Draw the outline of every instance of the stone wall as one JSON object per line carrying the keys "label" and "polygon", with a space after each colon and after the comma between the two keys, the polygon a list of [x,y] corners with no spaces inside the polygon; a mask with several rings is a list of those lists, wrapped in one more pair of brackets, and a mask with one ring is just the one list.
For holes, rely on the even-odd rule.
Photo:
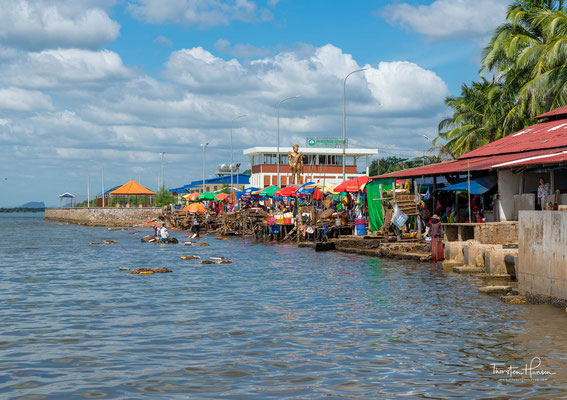
{"label": "stone wall", "polygon": [[539,302],[549,302],[563,306],[567,305],[567,212],[557,211],[519,211],[519,240],[518,273],[519,290],[522,295]]}
{"label": "stone wall", "polygon": [[444,223],[445,236],[444,238],[445,242],[474,240],[482,244],[500,244],[505,246],[518,244],[518,223],[514,221],[506,221],[504,222],[476,223],[462,223],[454,224]]}
{"label": "stone wall", "polygon": [[66,209],[45,209],[45,218],[49,220],[76,224],[94,226],[108,226],[115,227],[137,225],[158,218],[161,214],[161,208],[70,208]]}

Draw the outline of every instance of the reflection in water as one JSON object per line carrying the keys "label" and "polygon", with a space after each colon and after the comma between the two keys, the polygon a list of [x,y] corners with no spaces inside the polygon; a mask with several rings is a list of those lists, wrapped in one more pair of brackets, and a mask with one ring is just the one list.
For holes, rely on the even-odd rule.
{"label": "reflection in water", "polygon": [[[319,253],[290,246],[261,245],[239,239],[220,241],[204,238],[212,246],[195,248],[177,245],[141,244],[138,239],[144,234],[48,223],[33,215],[0,216],[0,230],[13,233],[12,240],[0,242],[1,289],[0,362],[0,397],[65,398],[209,398],[213,399],[320,398],[566,398],[567,322],[563,311],[549,306],[508,306],[491,297],[478,295],[473,279],[445,275],[439,268],[426,264],[411,264],[338,253]],[[493,372],[492,364],[521,368],[534,357],[542,358],[541,368],[555,372],[544,381],[509,379]],[[201,266],[198,261],[180,260],[180,255],[227,256],[234,264]],[[142,276],[118,270],[122,267],[169,267],[174,273]],[[106,239],[118,240],[118,245],[88,246]]]}

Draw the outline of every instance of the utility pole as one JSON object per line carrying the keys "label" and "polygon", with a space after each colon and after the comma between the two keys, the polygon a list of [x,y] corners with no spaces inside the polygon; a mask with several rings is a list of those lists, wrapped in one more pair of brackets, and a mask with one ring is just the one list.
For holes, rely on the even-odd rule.
{"label": "utility pole", "polygon": [[105,199],[104,182],[104,164],[102,167],[102,206],[104,209],[105,205]]}
{"label": "utility pole", "polygon": [[205,193],[205,165],[206,147],[207,147],[209,143],[208,142],[204,144],[203,145],[203,172],[202,189],[202,193]]}
{"label": "utility pole", "polygon": [[165,152],[161,152],[160,155],[161,155],[160,174],[160,185],[159,190],[160,190],[165,186],[164,179],[164,167],[163,165]]}

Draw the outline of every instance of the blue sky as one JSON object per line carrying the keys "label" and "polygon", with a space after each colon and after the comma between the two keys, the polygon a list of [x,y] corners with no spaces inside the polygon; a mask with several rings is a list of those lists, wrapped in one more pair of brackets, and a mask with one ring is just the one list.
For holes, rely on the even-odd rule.
{"label": "blue sky", "polygon": [[11,206],[37,200],[56,205],[59,192],[86,194],[87,177],[98,183],[104,165],[106,187],[134,179],[155,190],[159,168],[159,152],[166,151],[166,186],[175,187],[201,177],[201,142],[209,141],[207,175],[211,177],[215,166],[229,159],[227,134],[232,116],[249,114],[235,126],[234,159],[247,165],[242,149],[260,144],[275,145],[276,106],[280,98],[300,93],[302,97],[282,107],[282,144],[303,143],[307,136],[340,136],[342,127],[342,78],[351,70],[369,65],[370,70],[349,79],[348,137],[354,146],[378,148],[381,155],[418,156],[429,147],[422,135],[435,136],[437,123],[448,114],[442,100],[449,94],[458,94],[460,85],[478,77],[480,52],[495,26],[503,22],[508,1],[498,0],[344,1],[254,0],[5,0],[0,11],[0,154],[3,160],[0,176],[0,206]]}

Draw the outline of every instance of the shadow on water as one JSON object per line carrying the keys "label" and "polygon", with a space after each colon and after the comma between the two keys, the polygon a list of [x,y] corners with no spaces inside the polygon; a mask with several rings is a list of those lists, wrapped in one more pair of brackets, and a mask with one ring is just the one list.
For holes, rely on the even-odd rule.
{"label": "shadow on water", "polygon": [[[114,231],[46,222],[36,215],[0,215],[0,229],[13,238],[0,243],[1,290],[0,361],[0,397],[5,398],[207,398],[215,399],[382,398],[496,398],[541,399],[566,397],[567,320],[563,311],[549,306],[508,306],[491,297],[478,295],[473,279],[449,276],[433,265],[390,261],[335,252],[319,253],[289,245],[260,245],[240,238],[221,242],[205,236],[208,247],[140,243],[145,232]],[[222,255],[235,263],[203,265],[197,260],[180,260],[180,255],[200,255],[201,259]],[[174,271],[168,274],[132,275],[119,268],[166,267]],[[542,362],[538,369],[555,375],[518,375],[539,358]],[[107,239],[117,240],[118,245],[88,245]],[[180,240],[186,235],[174,232]]]}

